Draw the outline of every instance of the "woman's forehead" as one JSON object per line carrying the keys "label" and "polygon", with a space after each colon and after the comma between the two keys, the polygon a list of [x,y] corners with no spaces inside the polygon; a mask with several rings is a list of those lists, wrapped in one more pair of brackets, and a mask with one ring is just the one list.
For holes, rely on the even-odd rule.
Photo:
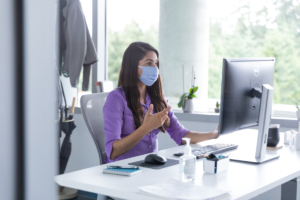
{"label": "woman's forehead", "polygon": [[151,59],[152,61],[156,61],[158,59],[156,53],[153,51],[148,51],[144,57],[143,60],[147,60]]}

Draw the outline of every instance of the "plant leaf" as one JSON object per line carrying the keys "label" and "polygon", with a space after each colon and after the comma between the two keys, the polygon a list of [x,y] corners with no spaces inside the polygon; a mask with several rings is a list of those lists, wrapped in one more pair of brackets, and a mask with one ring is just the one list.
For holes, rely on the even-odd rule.
{"label": "plant leaf", "polygon": [[216,107],[217,108],[221,107],[220,106],[219,102],[217,100]]}
{"label": "plant leaf", "polygon": [[184,96],[184,95],[185,94],[181,95],[180,99],[178,104],[177,104],[180,109],[182,106],[182,100]]}
{"label": "plant leaf", "polygon": [[192,93],[193,89],[194,88],[190,88],[189,93]]}
{"label": "plant leaf", "polygon": [[197,86],[193,88],[193,93],[194,93],[198,90],[198,86]]}
{"label": "plant leaf", "polygon": [[181,95],[179,103],[177,104],[180,109],[183,105],[185,97],[187,93],[185,93]]}
{"label": "plant leaf", "polygon": [[183,96],[180,97],[180,100],[178,104],[177,105],[180,109],[181,107],[184,108],[185,106],[185,98],[188,97],[189,93],[185,93],[181,95]]}

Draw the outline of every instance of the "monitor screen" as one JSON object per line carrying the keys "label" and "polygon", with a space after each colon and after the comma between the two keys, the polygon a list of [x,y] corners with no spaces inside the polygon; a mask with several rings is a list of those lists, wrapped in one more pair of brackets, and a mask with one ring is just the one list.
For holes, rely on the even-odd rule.
{"label": "monitor screen", "polygon": [[222,134],[233,132],[238,130],[255,126],[258,126],[260,105],[260,99],[252,96],[252,88],[261,89],[263,84],[273,85],[275,58],[223,58],[222,84],[220,109],[219,126],[219,133]]}

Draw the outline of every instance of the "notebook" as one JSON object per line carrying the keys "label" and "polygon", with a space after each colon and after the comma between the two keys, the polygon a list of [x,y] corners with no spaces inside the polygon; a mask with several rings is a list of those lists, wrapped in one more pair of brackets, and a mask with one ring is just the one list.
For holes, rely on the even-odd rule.
{"label": "notebook", "polygon": [[139,169],[128,169],[112,168],[105,168],[104,170],[103,168],[103,173],[112,174],[127,176],[131,176],[141,172],[143,170]]}

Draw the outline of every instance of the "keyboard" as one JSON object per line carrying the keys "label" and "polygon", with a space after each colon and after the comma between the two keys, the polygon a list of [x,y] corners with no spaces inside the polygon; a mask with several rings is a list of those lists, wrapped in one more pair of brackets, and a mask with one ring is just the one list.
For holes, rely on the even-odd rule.
{"label": "keyboard", "polygon": [[[238,145],[234,144],[226,144],[216,143],[218,144],[204,146],[199,148],[193,149],[192,150],[192,155],[193,153],[196,157],[196,159],[199,159],[204,158],[199,155],[208,154],[214,153],[212,154],[218,154],[223,153],[227,151],[237,149]],[[184,155],[184,153],[182,152],[180,153],[178,153],[172,154],[179,157],[180,156]]]}

